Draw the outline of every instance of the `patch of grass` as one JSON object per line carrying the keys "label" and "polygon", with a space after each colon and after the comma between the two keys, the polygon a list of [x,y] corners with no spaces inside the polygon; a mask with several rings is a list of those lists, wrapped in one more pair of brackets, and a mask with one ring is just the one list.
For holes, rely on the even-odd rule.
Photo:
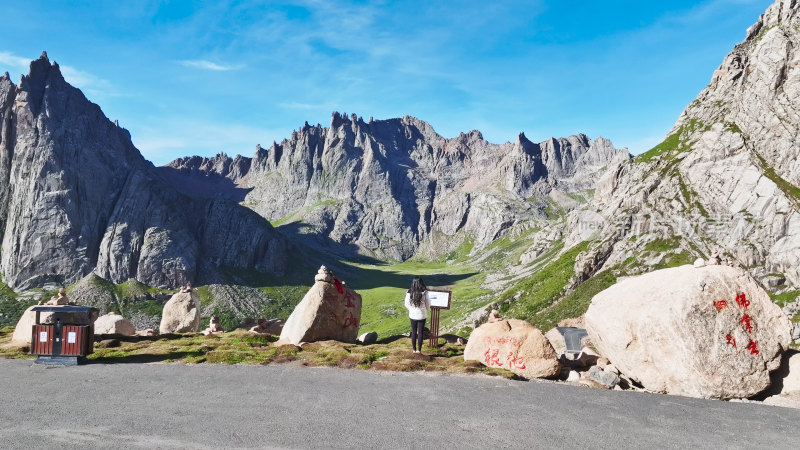
{"label": "patch of grass", "polygon": [[0,296],[0,327],[4,327],[8,326],[12,327],[16,325],[22,314],[27,308],[36,304],[37,302],[33,300],[18,300],[15,298]]}
{"label": "patch of grass", "polygon": [[688,123],[682,126],[674,133],[668,136],[660,143],[651,149],[635,157],[634,162],[639,162],[646,163],[651,161],[656,158],[666,154],[670,154],[674,152],[677,154],[692,148],[686,141],[688,135],[699,129],[706,130],[711,128],[696,119],[691,119]]}
{"label": "patch of grass", "polygon": [[17,293],[6,284],[1,281],[0,282],[0,297],[12,298],[12,299],[17,297]]}
{"label": "patch of grass", "polygon": [[546,331],[556,326],[558,322],[566,318],[578,317],[585,313],[589,306],[592,299],[595,295],[616,283],[617,278],[610,269],[600,273],[583,282],[574,290],[569,294],[561,299],[551,307],[546,309],[540,314],[534,316],[532,324],[541,330]]}
{"label": "patch of grass", "polygon": [[770,26],[762,27],[762,28],[759,33],[754,40],[756,42],[760,42],[763,38],[766,33],[777,26],[778,25],[772,25]]}
{"label": "patch of grass", "polygon": [[684,199],[689,206],[695,206],[700,213],[704,218],[709,218],[709,214],[705,207],[701,204],[699,200],[699,196],[684,182],[683,178],[679,174],[677,178],[678,180],[681,194]]}
{"label": "patch of grass", "polygon": [[644,248],[644,251],[656,252],[657,253],[667,252],[676,249],[680,247],[680,239],[677,237],[673,237],[668,239],[656,239],[647,243]]}
{"label": "patch of grass", "polygon": [[[365,346],[333,341],[324,341],[306,344],[302,347],[291,345],[276,346],[273,342],[275,336],[258,336],[242,330],[237,331],[210,336],[195,334],[171,334],[153,337],[119,336],[120,346],[113,348],[102,348],[98,343],[89,359],[105,363],[133,363],[166,362],[190,364],[212,363],[221,364],[276,364],[294,361],[310,366],[324,365],[334,367],[370,370],[425,371],[468,374],[475,373],[518,379],[516,375],[505,369],[488,368],[475,361],[463,361],[464,345],[446,344],[442,338],[439,349],[423,346],[424,355],[412,354],[409,338],[403,338],[384,343]],[[23,358],[31,357],[25,352],[0,347],[0,357]],[[8,340],[13,332],[13,327],[0,328],[0,345]]]}
{"label": "patch of grass", "polygon": [[774,169],[766,161],[762,156],[757,153],[753,152],[760,164],[764,175],[769,179],[775,183],[778,187],[790,200],[794,202],[796,206],[800,207],[800,188],[787,181],[778,175]]}
{"label": "patch of grass", "polygon": [[657,264],[652,267],[652,270],[658,270],[662,269],[667,268],[677,267],[693,263],[693,256],[685,252],[679,252],[677,253],[671,253],[667,255]]}
{"label": "patch of grass", "polygon": [[787,305],[786,304],[794,302],[800,295],[800,290],[793,290],[778,294],[773,294],[768,292],[773,302],[782,308]]}
{"label": "patch of grass", "polygon": [[568,250],[557,259],[548,265],[503,293],[498,300],[500,303],[510,300],[510,304],[504,306],[500,309],[506,316],[513,317],[531,322],[536,321],[536,316],[540,311],[554,303],[560,296],[568,282],[574,275],[574,265],[578,254],[588,248],[588,242],[583,242]]}

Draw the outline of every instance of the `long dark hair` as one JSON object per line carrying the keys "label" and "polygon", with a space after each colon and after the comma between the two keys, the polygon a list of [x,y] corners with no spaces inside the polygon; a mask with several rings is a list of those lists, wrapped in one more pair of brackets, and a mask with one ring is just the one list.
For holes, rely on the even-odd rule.
{"label": "long dark hair", "polygon": [[418,307],[422,304],[423,294],[427,289],[427,288],[421,277],[417,276],[413,279],[411,286],[408,292],[410,293],[410,302],[413,306]]}

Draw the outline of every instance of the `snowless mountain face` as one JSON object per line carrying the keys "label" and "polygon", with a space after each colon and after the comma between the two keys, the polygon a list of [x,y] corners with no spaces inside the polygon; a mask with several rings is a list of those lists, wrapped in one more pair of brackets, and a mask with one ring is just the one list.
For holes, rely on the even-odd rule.
{"label": "snowless mountain face", "polygon": [[778,0],[747,31],[746,40],[736,46],[714,73],[709,84],[684,111],[664,142],[649,152],[619,164],[599,182],[595,198],[596,211],[604,216],[603,243],[595,250],[608,268],[640,254],[650,242],[667,239],[694,255],[706,256],[716,252],[733,264],[748,268],[769,286],[800,285],[800,110],[800,6],[796,0]]}
{"label": "snowless mountain face", "polygon": [[258,147],[253,158],[218,156],[214,158],[190,157],[176,160],[160,170],[163,178],[182,192],[197,196],[223,195],[240,202],[274,223],[289,223],[288,228],[311,234],[337,246],[387,259],[404,260],[422,251],[427,257],[449,252],[467,239],[474,239],[476,251],[490,244],[512,226],[533,219],[546,219],[545,210],[554,197],[570,200],[565,194],[594,188],[597,180],[608,165],[629,159],[628,151],[615,149],[607,139],[599,138],[593,141],[583,135],[534,143],[520,133],[515,142],[498,145],[487,142],[477,130],[448,140],[437,134],[429,124],[413,117],[375,121],[334,113],[329,127],[305,125],[288,139],[267,149]]}
{"label": "snowless mountain face", "polygon": [[15,288],[28,288],[51,282],[68,284],[93,271],[104,278],[120,284],[132,277],[150,285],[175,287],[194,280],[220,265],[256,268],[266,272],[281,273],[286,262],[287,242],[266,220],[244,207],[225,199],[194,199],[181,194],[160,179],[152,164],[144,160],[131,141],[129,133],[107,119],[98,106],[88,101],[80,91],[66,83],[57,64],[53,65],[45,55],[31,63],[30,73],[15,85],[6,73],[0,80],[0,227],[2,234],[0,253],[0,272],[3,282]]}

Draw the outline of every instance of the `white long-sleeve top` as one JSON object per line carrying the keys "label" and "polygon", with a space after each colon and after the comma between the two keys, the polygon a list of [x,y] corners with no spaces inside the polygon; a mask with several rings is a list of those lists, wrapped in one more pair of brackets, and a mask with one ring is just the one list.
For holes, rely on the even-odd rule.
{"label": "white long-sleeve top", "polygon": [[423,320],[427,318],[427,311],[430,307],[430,302],[427,295],[427,291],[423,293],[421,305],[417,307],[412,305],[410,301],[410,293],[408,292],[406,293],[404,303],[409,312],[409,318],[416,320]]}

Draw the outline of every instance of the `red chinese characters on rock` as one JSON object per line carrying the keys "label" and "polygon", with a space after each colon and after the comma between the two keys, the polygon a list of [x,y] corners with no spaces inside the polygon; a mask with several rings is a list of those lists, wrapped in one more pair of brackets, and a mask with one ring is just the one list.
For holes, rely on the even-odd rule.
{"label": "red chinese characters on rock", "polygon": [[741,307],[745,309],[749,308],[750,302],[746,297],[745,293],[741,293],[737,295],[736,299],[736,303]]}
{"label": "red chinese characters on rock", "polygon": [[748,314],[744,314],[739,322],[745,325],[745,328],[749,335],[753,331],[753,327],[751,323],[751,318]]}
{"label": "red chinese characters on rock", "polygon": [[522,342],[517,337],[503,337],[494,339],[488,336],[484,339],[489,346],[484,354],[484,363],[488,366],[502,367],[505,363],[501,362],[499,357],[500,353],[500,346],[510,346],[509,351],[505,359],[510,369],[517,369],[524,370],[526,367],[523,358],[518,356],[519,348]]}
{"label": "red chinese characters on rock", "polygon": [[[738,322],[738,324],[743,326],[745,331],[749,334],[752,334],[754,327],[754,322],[753,317],[746,312],[744,312]],[[740,309],[747,310],[751,303],[744,292],[736,294],[735,302]],[[724,300],[714,301],[714,305],[718,312],[720,312],[729,306],[728,302]],[[750,340],[746,350],[749,350],[751,355],[759,354],[756,341]],[[733,348],[738,350],[736,340],[731,334],[727,334],[725,337],[727,345],[731,345]]]}
{"label": "red chinese characters on rock", "polygon": [[736,339],[734,338],[729,334],[727,335],[726,336],[727,344],[732,345],[736,350],[737,348]]}
{"label": "red chinese characters on rock", "polygon": [[353,302],[354,298],[353,293],[348,290],[345,294],[344,298],[346,303],[345,306],[348,308],[352,308],[356,306]]}
{"label": "red chinese characters on rock", "polygon": [[359,319],[355,318],[355,317],[352,312],[353,311],[348,311],[348,315],[349,315],[345,320],[343,327],[344,328],[353,327],[358,328],[359,323]]}
{"label": "red chinese characters on rock", "polygon": [[489,347],[484,354],[484,363],[488,366],[495,366],[500,367],[503,365],[499,360],[498,353],[499,355],[499,349],[494,349]]}

